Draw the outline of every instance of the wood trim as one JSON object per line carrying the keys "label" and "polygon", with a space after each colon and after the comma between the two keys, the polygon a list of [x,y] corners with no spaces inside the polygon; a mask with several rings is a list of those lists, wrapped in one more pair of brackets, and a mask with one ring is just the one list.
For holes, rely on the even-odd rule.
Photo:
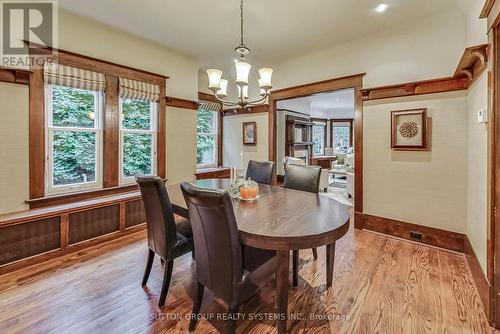
{"label": "wood trim", "polygon": [[103,157],[106,157],[103,160],[103,188],[116,187],[119,185],[119,163],[120,129],[119,101],[118,84],[118,77],[109,75],[106,75],[106,91],[105,106],[103,130]]}
{"label": "wood trim", "polygon": [[211,94],[206,93],[202,92],[198,92],[198,99],[210,102],[219,103],[220,105],[220,101],[218,100]]}
{"label": "wood trim", "polygon": [[175,107],[194,110],[198,110],[199,104],[198,102],[185,99],[167,96],[166,99],[166,106],[171,107]]}
{"label": "wood trim", "polygon": [[197,180],[204,179],[228,178],[230,177],[230,168],[228,167],[213,167],[215,168],[211,168],[199,169],[195,174]]}
{"label": "wood trim", "polygon": [[60,216],[60,248],[62,249],[66,249],[64,248],[68,247],[69,241],[69,215],[70,214],[66,213]]}
{"label": "wood trim", "polygon": [[27,41],[24,41],[28,46],[42,53],[44,52],[49,54],[56,53],[57,57],[57,62],[61,64],[98,72],[109,75],[136,80],[159,85],[170,77],[167,76],[143,70],[95,58],[85,55],[61,49],[43,46],[39,44]]}
{"label": "wood trim", "polygon": [[413,82],[394,85],[375,87],[361,90],[363,101],[367,101],[380,99],[391,98],[404,97],[418,95],[449,92],[464,90],[468,89],[470,82],[470,78],[457,78],[447,77],[449,78],[444,78]]}
{"label": "wood trim", "polygon": [[119,205],[119,230],[123,232],[126,228],[126,202],[120,202]]}
{"label": "wood trim", "polygon": [[218,166],[223,166],[223,120],[223,116],[222,112],[219,112],[217,116],[218,118],[217,122],[218,126],[217,139],[217,148],[218,162]]}
{"label": "wood trim", "polygon": [[483,271],[479,261],[477,255],[474,250],[468,237],[465,235],[465,243],[464,252],[466,260],[469,266],[470,271],[482,302],[486,317],[490,320],[492,313],[491,306],[493,301],[490,297],[490,292],[491,286],[486,276]]}
{"label": "wood trim", "polygon": [[[464,234],[415,224],[367,214],[363,214],[362,217],[361,228],[389,235],[396,237],[414,241],[429,245],[463,253],[465,252],[465,240],[466,236]],[[422,238],[423,239],[419,240],[410,237],[410,232],[416,232],[421,234]]]}
{"label": "wood trim", "polygon": [[488,18],[489,15],[494,5],[496,0],[486,0],[481,12],[479,18],[483,19],[484,18]]}
{"label": "wood trim", "polygon": [[361,88],[363,77],[367,74],[365,73],[358,74],[316,82],[314,82],[302,85],[294,86],[277,90],[271,91],[272,100],[278,100],[301,97],[310,95],[314,93],[326,92],[348,88]]}
{"label": "wood trim", "polygon": [[0,276],[5,274],[11,272],[49,260],[58,257],[75,252],[115,239],[125,238],[134,233],[138,233],[144,231],[147,225],[143,223],[130,228],[129,228],[124,231],[118,231],[95,238],[71,245],[63,249],[59,249],[16,261],[2,266],[0,266]]}
{"label": "wood trim", "polygon": [[488,59],[488,44],[483,44],[475,46],[466,48],[453,77],[456,78],[468,78],[470,81],[469,85],[471,85],[484,71],[487,67]]}
{"label": "wood trim", "polygon": [[355,102],[354,134],[354,175],[354,193],[354,208],[355,212],[363,212],[363,142],[363,111],[362,94],[360,89],[356,89],[354,102]]}
{"label": "wood trim", "polygon": [[44,81],[42,69],[34,69],[30,77],[29,100],[29,188],[29,195],[30,199],[42,197],[45,195],[45,164],[46,160],[45,151],[45,119],[44,96]]}
{"label": "wood trim", "polygon": [[29,85],[30,81],[30,77],[32,73],[32,71],[16,69],[5,68],[5,67],[0,66],[0,82],[12,83],[16,84]]}
{"label": "wood trim", "polygon": [[83,191],[78,193],[74,193],[57,195],[42,197],[34,199],[27,200],[26,203],[30,205],[30,209],[36,209],[56,205],[71,203],[89,199],[93,199],[113,195],[120,194],[132,191],[137,191],[138,189],[137,185],[129,185],[106,188],[95,190]]}
{"label": "wood trim", "polygon": [[158,112],[157,145],[157,175],[162,178],[166,178],[167,176],[166,155],[167,157],[167,134],[166,136],[167,121],[166,94],[166,84],[164,80],[160,87],[160,98]]}
{"label": "wood trim", "polygon": [[269,106],[268,104],[265,104],[261,105],[242,108],[231,109],[227,109],[222,111],[223,116],[233,116],[237,115],[246,114],[260,113],[269,112]]}

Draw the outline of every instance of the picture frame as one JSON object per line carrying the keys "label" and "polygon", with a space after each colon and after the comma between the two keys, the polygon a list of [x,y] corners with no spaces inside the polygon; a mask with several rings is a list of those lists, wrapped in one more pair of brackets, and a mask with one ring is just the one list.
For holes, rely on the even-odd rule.
{"label": "picture frame", "polygon": [[243,133],[243,145],[256,145],[257,143],[257,127],[256,122],[243,122],[243,129],[242,127]]}
{"label": "picture frame", "polygon": [[427,128],[427,108],[420,108],[418,109],[401,110],[391,111],[391,147],[393,150],[408,151],[424,151],[428,150],[427,135],[428,137]]}

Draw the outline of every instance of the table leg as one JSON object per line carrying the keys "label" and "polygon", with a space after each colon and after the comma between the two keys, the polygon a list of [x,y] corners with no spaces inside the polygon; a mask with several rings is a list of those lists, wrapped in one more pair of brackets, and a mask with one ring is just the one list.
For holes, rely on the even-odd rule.
{"label": "table leg", "polygon": [[327,288],[329,288],[332,286],[333,278],[334,267],[335,249],[335,242],[331,244],[326,246],[326,272],[327,278],[326,276],[327,284]]}
{"label": "table leg", "polygon": [[290,251],[286,250],[277,251],[276,258],[277,256],[276,281],[276,296],[278,319],[277,323],[278,327],[278,333],[282,334],[286,333],[287,321],[288,298],[289,270]]}

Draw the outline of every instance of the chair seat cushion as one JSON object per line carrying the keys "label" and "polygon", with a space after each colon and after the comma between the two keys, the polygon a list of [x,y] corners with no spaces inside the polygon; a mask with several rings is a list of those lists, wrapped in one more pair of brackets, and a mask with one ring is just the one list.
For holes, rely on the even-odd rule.
{"label": "chair seat cushion", "polygon": [[184,218],[178,218],[180,219],[176,219],[176,229],[177,233],[187,238],[192,238],[193,234],[191,224],[189,220]]}

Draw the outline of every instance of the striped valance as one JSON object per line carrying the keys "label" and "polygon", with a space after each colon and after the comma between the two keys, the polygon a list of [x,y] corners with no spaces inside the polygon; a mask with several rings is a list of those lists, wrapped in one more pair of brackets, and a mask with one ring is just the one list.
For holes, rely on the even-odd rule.
{"label": "striped valance", "polygon": [[45,64],[44,71],[44,78],[46,83],[49,84],[59,85],[82,89],[98,91],[104,91],[105,87],[105,78],[104,74],[96,72],[59,64]]}
{"label": "striped valance", "polygon": [[222,107],[222,106],[220,103],[212,102],[204,100],[200,100],[199,103],[199,109],[207,110],[210,111],[214,111],[218,112],[221,111]]}
{"label": "striped valance", "polygon": [[159,101],[160,97],[160,87],[157,85],[129,79],[119,78],[119,86],[120,97],[130,99],[136,99],[154,101]]}

